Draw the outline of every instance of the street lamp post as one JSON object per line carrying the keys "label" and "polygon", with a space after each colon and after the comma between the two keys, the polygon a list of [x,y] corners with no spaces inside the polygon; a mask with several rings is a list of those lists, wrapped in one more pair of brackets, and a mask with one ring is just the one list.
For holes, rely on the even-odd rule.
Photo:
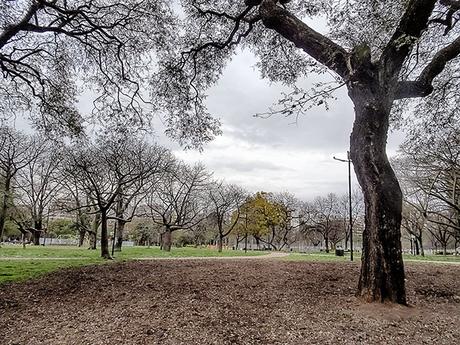
{"label": "street lamp post", "polygon": [[337,158],[334,156],[333,157],[335,160],[348,163],[348,186],[349,208],[349,217],[350,235],[349,233],[350,239],[350,260],[353,261],[353,231],[352,210],[352,206],[351,185],[351,162],[350,151],[347,151],[347,158],[346,160]]}

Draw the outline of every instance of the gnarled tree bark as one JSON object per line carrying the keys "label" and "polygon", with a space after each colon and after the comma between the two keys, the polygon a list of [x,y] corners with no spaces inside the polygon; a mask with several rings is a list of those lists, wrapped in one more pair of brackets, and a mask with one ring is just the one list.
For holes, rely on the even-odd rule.
{"label": "gnarled tree bark", "polygon": [[404,264],[403,266],[400,232],[402,205],[402,193],[395,175],[389,163],[385,150],[389,123],[389,118],[391,103],[386,95],[381,93],[379,85],[375,81],[369,85],[365,83],[355,88],[349,88],[349,93],[354,103],[356,116],[351,137],[351,156],[358,180],[363,190],[365,205],[365,228],[363,234],[362,264],[357,294],[367,301],[384,301],[388,300],[406,305]]}

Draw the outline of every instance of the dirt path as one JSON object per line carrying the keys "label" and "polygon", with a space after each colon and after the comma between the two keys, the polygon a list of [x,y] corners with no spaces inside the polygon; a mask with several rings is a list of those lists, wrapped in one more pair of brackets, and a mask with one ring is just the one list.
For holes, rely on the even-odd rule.
{"label": "dirt path", "polygon": [[145,257],[135,258],[132,260],[145,260],[149,261],[154,260],[238,260],[245,259],[243,260],[252,259],[276,259],[285,257],[289,256],[289,253],[279,252],[271,252],[264,255],[242,256],[224,256],[216,257],[191,257],[193,256],[187,257]]}
{"label": "dirt path", "polygon": [[286,262],[278,260],[232,260],[156,260],[127,262],[62,270],[26,283],[7,284],[0,288],[0,345],[39,345],[160,344],[259,344],[263,345],[314,344],[457,344],[460,337],[460,266],[411,264],[407,269],[408,298],[413,307],[404,307],[362,303],[353,296],[360,265],[353,263]]}

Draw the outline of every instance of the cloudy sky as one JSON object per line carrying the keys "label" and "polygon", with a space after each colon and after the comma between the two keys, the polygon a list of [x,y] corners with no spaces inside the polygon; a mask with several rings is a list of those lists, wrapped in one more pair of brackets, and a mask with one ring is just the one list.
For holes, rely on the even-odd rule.
{"label": "cloudy sky", "polygon": [[[206,146],[203,152],[193,151],[184,151],[161,133],[164,129],[158,121],[156,140],[173,151],[176,156],[189,163],[202,162],[213,172],[215,178],[238,184],[252,192],[260,191],[277,192],[289,191],[305,201],[332,192],[339,194],[346,193],[348,186],[347,164],[333,160],[333,156],[346,158],[353,121],[353,107],[344,88],[336,93],[337,100],[330,103],[330,108],[327,112],[323,107],[312,108],[296,122],[294,118],[275,116],[267,119],[255,118],[254,114],[266,112],[270,106],[278,100],[283,89],[281,85],[271,84],[266,80],[262,80],[255,66],[256,58],[246,50],[236,55],[225,71],[217,86],[210,90],[207,102],[209,111],[221,120],[223,134]],[[402,140],[401,133],[391,133],[388,142],[388,154],[393,155]],[[90,111],[92,102],[83,94],[79,109],[84,113]],[[30,127],[25,119],[18,119],[14,125],[23,129]],[[307,87],[316,77],[312,75],[311,80],[302,80],[302,85]],[[353,173],[353,185],[358,185]]]}
{"label": "cloudy sky", "polygon": [[[213,172],[215,178],[238,184],[252,192],[260,191],[279,192],[289,191],[304,200],[310,200],[317,196],[333,192],[339,194],[346,193],[348,186],[347,164],[333,160],[333,156],[346,158],[353,121],[353,107],[344,88],[336,93],[337,101],[330,101],[330,108],[327,112],[323,107],[312,108],[297,120],[280,116],[274,116],[267,119],[257,118],[253,114],[266,112],[270,106],[278,100],[283,89],[282,85],[272,84],[262,78],[255,67],[256,59],[250,52],[244,51],[236,55],[232,62],[228,64],[222,77],[217,85],[209,91],[207,102],[209,111],[221,120],[223,133],[204,148],[203,152],[193,151],[185,151],[161,133],[164,129],[159,121],[156,131],[156,139],[162,145],[171,149],[176,156],[189,163],[202,162]],[[388,144],[388,155],[394,155],[402,139],[401,133],[390,133]],[[92,104],[88,97],[83,96],[80,108],[82,112],[89,112]],[[15,122],[16,127],[25,129],[30,126],[25,119],[18,118]],[[302,84],[307,87],[311,81],[303,80]],[[357,182],[353,173],[353,183],[356,187]],[[313,75],[312,80],[319,80]]]}
{"label": "cloudy sky", "polygon": [[[333,156],[344,158],[349,147],[349,138],[353,122],[353,108],[344,88],[337,93],[337,101],[333,101],[328,111],[321,107],[311,109],[295,123],[295,119],[276,116],[267,119],[255,118],[253,114],[265,112],[279,98],[282,87],[261,79],[255,67],[256,59],[250,52],[242,52],[228,65],[218,85],[209,91],[208,106],[210,112],[221,119],[223,134],[207,146],[202,153],[194,151],[183,151],[163,138],[159,140],[172,149],[177,156],[188,162],[202,162],[213,172],[215,177],[232,183],[236,183],[252,191],[269,191],[273,192],[288,191],[303,199],[307,200],[330,192],[347,193],[347,164],[333,160]],[[402,134],[394,133],[389,136],[388,153],[393,155],[402,138]],[[358,184],[354,178],[353,183]]]}

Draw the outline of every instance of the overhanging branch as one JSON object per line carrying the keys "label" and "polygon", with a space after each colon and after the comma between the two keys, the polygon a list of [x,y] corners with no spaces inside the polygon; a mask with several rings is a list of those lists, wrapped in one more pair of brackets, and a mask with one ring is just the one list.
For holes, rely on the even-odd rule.
{"label": "overhanging branch", "polygon": [[460,55],[460,36],[458,38],[435,54],[433,58],[426,66],[415,81],[402,81],[398,83],[398,88],[394,99],[422,97],[430,94],[433,90],[432,82],[444,69],[448,62],[456,58]]}
{"label": "overhanging branch", "polygon": [[349,54],[346,50],[326,37],[311,28],[287,10],[277,5],[277,1],[273,0],[264,0],[260,6],[260,13],[263,22],[266,27],[274,30],[282,36],[293,43],[319,62],[326,66],[340,75],[343,79],[347,79],[348,75],[348,70],[346,62]]}

